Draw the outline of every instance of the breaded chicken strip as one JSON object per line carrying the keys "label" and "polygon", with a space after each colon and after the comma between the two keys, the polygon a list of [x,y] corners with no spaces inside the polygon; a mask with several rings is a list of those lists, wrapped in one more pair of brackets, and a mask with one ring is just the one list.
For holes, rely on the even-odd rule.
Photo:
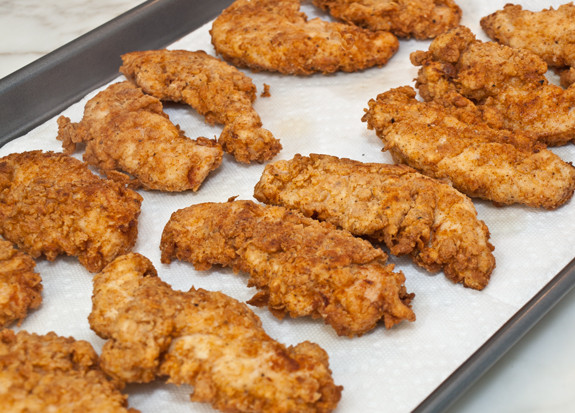
{"label": "breaded chicken strip", "polygon": [[0,239],[0,329],[18,320],[19,324],[28,315],[28,310],[38,308],[42,301],[41,293],[42,291],[41,276],[34,271],[35,263],[33,259],[28,255],[14,248],[10,242]]}
{"label": "breaded chicken strip", "polygon": [[304,215],[329,222],[358,236],[365,236],[378,242],[384,242],[394,255],[410,254],[416,263],[430,271],[435,272],[443,269],[447,277],[454,282],[462,282],[465,286],[480,290],[486,286],[495,265],[487,227],[484,222],[478,220],[475,208],[470,199],[449,185],[420,174],[407,166],[366,163],[325,155],[311,154],[308,158],[297,154],[291,161],[279,161],[267,165],[254,191],[255,198],[268,204],[280,205],[301,211]]}
{"label": "breaded chicken strip", "polygon": [[176,191],[197,190],[210,172],[221,164],[223,152],[221,146],[214,141],[201,137],[196,140],[188,139],[179,128],[170,121],[159,100],[144,93],[129,82],[119,82],[111,85],[86,103],[82,122],[72,123],[69,118],[62,116],[58,119],[59,130],[58,139],[62,141],[65,153],[70,154],[74,152],[78,143],[86,143],[86,150],[83,157],[86,162],[95,166],[109,178],[139,188],[166,191]]}
{"label": "breaded chicken strip", "polygon": [[416,99],[414,89],[406,86],[388,91],[371,100],[362,120],[366,122],[369,129],[374,129],[397,163],[404,163],[429,176],[450,181],[454,187],[471,197],[477,197],[490,200],[497,204],[509,204],[518,203],[533,207],[552,209],[559,207],[572,197],[575,186],[575,168],[538,143],[534,143],[533,137],[519,132],[492,128],[482,121],[474,104],[455,93],[450,100],[437,100],[430,102],[421,102]]}
{"label": "breaded chicken strip", "polygon": [[34,258],[44,255],[50,261],[62,254],[77,256],[81,264],[92,272],[98,271],[117,256],[131,250],[135,243],[138,231],[137,227],[142,197],[137,193],[116,182],[101,179],[90,171],[87,164],[62,153],[32,151],[11,154],[0,159],[0,235],[15,244]]}
{"label": "breaded chicken strip", "polygon": [[411,60],[414,65],[421,66],[416,81],[416,85],[422,98],[427,101],[441,97],[452,91],[456,91],[474,102],[497,114],[503,127],[512,130],[527,131],[536,135],[541,142],[551,146],[561,145],[573,140],[575,136],[575,88],[564,89],[558,86],[549,84],[545,76],[548,67],[543,60],[533,53],[523,49],[515,49],[493,42],[484,42],[477,40],[474,34],[466,27],[460,26],[439,36],[431,42],[428,52],[418,51],[411,54]]}
{"label": "breaded chicken strip", "polygon": [[568,69],[575,66],[575,6],[572,2],[559,6],[556,10],[552,7],[538,11],[524,10],[521,5],[506,4],[502,9],[482,18],[480,22],[483,29],[490,38],[513,48],[526,49],[538,55],[551,67],[560,69],[562,72],[567,69],[562,77],[563,83],[567,88],[569,80]]}
{"label": "breaded chicken strip", "polygon": [[259,205],[251,201],[231,201],[223,203],[207,203],[194,205],[174,212],[163,231],[161,246],[163,263],[170,263],[173,258],[191,262],[199,270],[207,270],[213,265],[230,266],[236,272],[242,271],[250,274],[248,286],[254,286],[260,290],[250,301],[250,305],[267,306],[273,314],[280,318],[287,314],[293,317],[309,316],[324,319],[338,334],[351,337],[361,335],[374,328],[381,318],[388,329],[404,320],[415,321],[415,316],[409,305],[413,295],[406,292],[404,274],[393,272],[393,265],[386,263],[387,255],[366,241],[354,237],[347,231],[338,230],[330,224],[317,221],[282,207]]}
{"label": "breaded chicken strip", "polygon": [[56,412],[137,413],[139,410],[127,408],[127,397],[121,393],[123,383],[108,378],[100,368],[97,354],[88,342],[59,336],[52,332],[44,335],[39,335],[21,331],[16,333],[10,329],[0,330],[0,404],[2,412]]}
{"label": "breaded chicken strip", "polygon": [[189,105],[202,115],[210,125],[216,123],[225,125],[218,140],[226,152],[232,154],[238,162],[249,163],[253,161],[263,162],[272,158],[282,149],[281,145],[271,132],[263,128],[260,117],[252,106],[256,98],[256,88],[251,79],[232,66],[202,51],[170,50],[151,50],[147,51],[127,53],[122,56],[123,64],[120,69],[125,76],[142,88],[145,92],[165,101],[183,102]]}
{"label": "breaded chicken strip", "polygon": [[313,4],[328,12],[333,16],[346,22],[375,31],[379,30],[388,31],[401,38],[408,38],[412,37],[420,40],[432,38],[458,25],[462,14],[460,7],[452,0],[313,0]]}
{"label": "breaded chicken strip", "polygon": [[340,400],[342,387],[334,384],[329,367],[327,352],[310,341],[287,347],[269,337],[262,327],[260,319],[244,304],[222,293],[192,288],[187,292],[177,291],[160,280],[151,262],[141,255],[134,253],[119,257],[94,277],[93,309],[89,317],[91,328],[106,341],[102,351],[102,368],[114,377],[127,382],[148,382],[160,377],[167,377],[170,383],[194,385],[192,400],[211,404],[214,408],[227,412],[265,412],[272,413],[303,412],[331,412]]}
{"label": "breaded chicken strip", "polygon": [[313,73],[332,73],[337,71],[352,72],[383,65],[395,54],[399,46],[397,38],[392,33],[381,31],[376,32],[343,23],[329,22],[316,18],[308,20],[306,15],[300,11],[300,0],[237,0],[214,20],[211,31],[212,42],[218,54],[236,66],[250,68],[256,71],[276,71],[284,74],[297,75],[309,75]]}

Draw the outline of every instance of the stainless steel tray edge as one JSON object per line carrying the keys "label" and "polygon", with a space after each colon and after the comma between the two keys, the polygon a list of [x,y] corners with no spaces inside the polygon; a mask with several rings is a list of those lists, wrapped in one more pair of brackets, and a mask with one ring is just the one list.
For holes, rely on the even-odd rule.
{"label": "stainless steel tray edge", "polygon": [[422,402],[413,412],[420,413],[442,412],[449,408],[453,403],[516,344],[560,301],[575,287],[575,259],[573,259],[530,300],[489,339]]}

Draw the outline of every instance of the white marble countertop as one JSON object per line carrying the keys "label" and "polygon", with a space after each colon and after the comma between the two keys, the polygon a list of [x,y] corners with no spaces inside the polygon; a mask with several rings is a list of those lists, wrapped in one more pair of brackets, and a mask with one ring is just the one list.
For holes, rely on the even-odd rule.
{"label": "white marble countertop", "polygon": [[[450,408],[451,412],[482,413],[487,411],[506,412],[575,412],[575,350],[575,292],[571,292],[566,297],[464,395]],[[122,13],[140,4],[140,0],[57,0],[0,0],[0,78],[4,77],[42,56],[91,30]]]}

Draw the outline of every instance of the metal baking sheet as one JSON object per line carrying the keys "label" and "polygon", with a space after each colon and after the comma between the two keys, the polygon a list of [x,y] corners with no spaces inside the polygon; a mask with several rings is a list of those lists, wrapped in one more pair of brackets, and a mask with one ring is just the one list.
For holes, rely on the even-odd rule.
{"label": "metal baking sheet", "polygon": [[[232,1],[214,0],[161,0],[146,2],[93,31],[83,36],[0,81],[0,147],[31,130],[57,114],[92,91],[116,77],[122,53],[138,49],[164,47],[198,28],[218,15]],[[575,260],[571,262],[518,311],[474,353],[416,407],[415,412],[428,412],[443,411],[468,389],[539,321],[544,315],[575,286]]]}
{"label": "metal baking sheet", "polygon": [[231,4],[231,0],[150,0],[56,50],[14,73],[0,80],[0,146],[30,130],[55,115],[90,91],[104,84],[118,75],[118,68],[121,63],[120,55],[127,52],[144,48],[161,48],[173,42],[215,17],[226,7]]}

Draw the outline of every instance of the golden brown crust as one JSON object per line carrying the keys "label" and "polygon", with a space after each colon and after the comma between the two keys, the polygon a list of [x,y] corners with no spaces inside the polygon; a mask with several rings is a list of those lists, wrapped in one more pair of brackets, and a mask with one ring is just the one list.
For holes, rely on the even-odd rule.
{"label": "golden brown crust", "polygon": [[432,38],[459,24],[462,12],[459,6],[453,0],[313,0],[313,4],[329,12],[332,16],[349,23],[372,30],[379,30],[388,31],[401,38],[408,38],[412,37],[420,40]]}
{"label": "golden brown crust", "polygon": [[560,77],[560,83],[562,87],[567,88],[568,88],[574,84],[575,84],[575,67],[563,67],[555,69],[555,71]]}
{"label": "golden brown crust", "polygon": [[327,353],[317,345],[309,342],[287,347],[269,337],[262,328],[260,319],[244,304],[222,293],[193,288],[186,292],[176,291],[160,280],[151,262],[141,255],[134,253],[119,257],[94,277],[93,309],[89,319],[92,329],[106,341],[102,351],[102,368],[115,377],[126,382],[148,382],[156,378],[167,377],[170,383],[194,385],[192,400],[211,404],[214,408],[228,412],[308,413],[315,412],[327,413],[335,409],[340,399],[342,387],[334,385],[329,366]]}
{"label": "golden brown crust", "polygon": [[482,121],[474,104],[459,95],[451,95],[452,100],[440,98],[430,102],[420,102],[415,97],[415,91],[410,87],[401,87],[381,94],[370,101],[363,119],[370,129],[374,129],[396,162],[406,164],[429,176],[450,181],[454,187],[471,197],[478,197],[490,200],[497,204],[509,204],[518,203],[534,207],[553,209],[562,205],[572,197],[575,186],[575,168],[541,145],[535,142],[532,136],[503,129],[492,128]]}
{"label": "golden brown crust", "polygon": [[555,146],[565,144],[575,139],[575,87],[565,90],[558,86],[549,84],[545,76],[548,67],[543,60],[531,52],[523,49],[515,49],[493,42],[481,42],[467,27],[459,26],[433,40],[427,52],[418,51],[411,54],[411,62],[420,67],[416,81],[416,85],[422,98],[427,101],[442,97],[454,91],[495,113],[500,117],[503,128],[534,133],[542,143]]}
{"label": "golden brown crust", "polygon": [[367,163],[325,155],[311,154],[308,158],[297,154],[291,161],[279,161],[267,165],[254,191],[255,198],[268,204],[280,205],[297,210],[309,217],[327,221],[358,236],[366,236],[379,242],[384,242],[394,255],[411,254],[417,264],[433,272],[443,269],[449,279],[475,289],[484,289],[495,266],[487,225],[477,219],[476,209],[470,199],[447,184],[420,174],[407,166]]}
{"label": "golden brown crust", "polygon": [[521,5],[506,4],[502,9],[482,18],[480,22],[482,28],[491,39],[516,49],[526,49],[538,55],[551,67],[575,67],[575,6],[572,2],[559,6],[556,10],[552,7],[538,11],[524,10]]}
{"label": "golden brown crust", "polygon": [[207,54],[203,51],[169,50],[150,50],[124,54],[122,58],[123,62],[120,71],[147,93],[165,101],[183,102],[191,106],[211,124],[216,123],[225,125],[218,141],[225,151],[233,155],[237,161],[245,163],[255,162],[263,162],[272,158],[281,150],[281,145],[271,132],[263,128],[260,117],[251,105],[256,98],[256,88],[250,78],[229,64]]}
{"label": "golden brown crust", "polygon": [[224,203],[207,203],[194,205],[175,212],[164,229],[161,242],[162,262],[169,263],[174,258],[191,262],[200,270],[208,269],[213,265],[231,266],[235,272],[243,271],[250,274],[248,285],[260,289],[250,303],[260,306],[267,305],[275,316],[282,317],[287,313],[292,317],[309,316],[322,319],[334,328],[339,335],[353,336],[361,335],[374,328],[381,318],[388,329],[403,320],[413,321],[415,317],[409,305],[413,295],[406,293],[403,274],[393,272],[393,266],[386,263],[386,255],[366,241],[354,237],[346,231],[337,230],[332,225],[316,221],[282,207],[262,206],[250,201],[232,201]]}
{"label": "golden brown crust", "polygon": [[65,152],[69,154],[73,153],[78,143],[85,143],[86,147],[83,159],[89,164],[95,166],[108,177],[136,188],[141,187],[148,189],[166,191],[176,191],[197,190],[209,174],[221,164],[223,152],[221,147],[214,141],[201,137],[196,140],[188,139],[179,128],[171,122],[163,110],[161,102],[152,96],[148,96],[129,82],[119,82],[111,85],[86,103],[82,122],[72,123],[69,118],[62,116],[58,119],[59,131],[57,138],[62,141]]}
{"label": "golden brown crust", "polygon": [[86,341],[61,337],[52,332],[44,335],[39,335],[21,331],[16,333],[10,329],[0,330],[0,403],[3,411],[18,412],[43,412],[50,411],[73,412],[77,411],[111,413],[119,413],[123,412],[138,413],[137,409],[127,409],[127,397],[120,392],[123,387],[122,382],[110,380],[100,369],[98,357],[91,345]]}
{"label": "golden brown crust", "polygon": [[101,179],[92,173],[86,164],[65,154],[51,152],[32,151],[21,153],[16,153],[0,158],[0,234],[36,259],[42,254],[50,261],[62,254],[77,256],[81,264],[93,272],[98,271],[118,255],[130,251],[136,242],[138,218],[143,197],[115,182]]}
{"label": "golden brown crust", "polygon": [[27,316],[28,310],[38,308],[42,301],[42,287],[40,275],[34,271],[35,263],[33,259],[28,255],[14,248],[10,242],[0,239],[0,329],[17,320],[20,324],[23,319]]}
{"label": "golden brown crust", "polygon": [[310,20],[300,10],[300,0],[237,0],[216,18],[211,29],[212,42],[218,54],[236,66],[247,67],[257,71],[265,70],[295,75],[309,75],[313,73],[332,73],[338,71],[352,72],[383,65],[395,54],[399,46],[397,38],[392,33],[381,31],[375,32],[347,24],[323,21],[317,18]]}
{"label": "golden brown crust", "polygon": [[502,94],[505,90],[511,87],[516,88],[536,87],[548,83],[544,75],[547,70],[547,66],[540,58],[528,51],[512,49],[494,42],[483,42],[477,39],[470,29],[464,26],[459,26],[439,36],[431,42],[428,51],[415,51],[410,56],[411,62],[416,66],[421,66],[416,83],[422,98],[428,100],[440,97],[450,91],[456,91],[478,103],[482,103],[488,98]]}

